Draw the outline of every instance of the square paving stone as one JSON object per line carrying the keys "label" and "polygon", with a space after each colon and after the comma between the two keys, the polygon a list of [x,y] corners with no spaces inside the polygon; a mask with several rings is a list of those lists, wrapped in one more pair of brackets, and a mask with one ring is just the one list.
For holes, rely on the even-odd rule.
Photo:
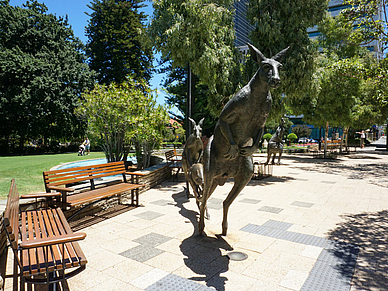
{"label": "square paving stone", "polygon": [[239,202],[243,203],[252,204],[256,204],[262,201],[260,200],[246,198],[243,199]]}
{"label": "square paving stone", "polygon": [[314,204],[315,203],[311,203],[299,201],[294,201],[291,205],[302,207],[311,208]]}
{"label": "square paving stone", "polygon": [[151,220],[155,219],[164,215],[165,214],[157,213],[159,212],[147,211],[145,212],[134,215],[136,216],[143,219],[147,220]]}
{"label": "square paving stone", "polygon": [[149,203],[156,205],[162,206],[173,205],[173,202],[169,200],[162,199],[160,200],[159,200],[151,202]]}
{"label": "square paving stone", "polygon": [[209,290],[214,290],[200,284],[191,280],[184,278],[181,277],[174,274],[169,274],[145,289],[145,291],[186,291]]}
{"label": "square paving stone", "polygon": [[163,253],[164,253],[164,251],[159,249],[157,249],[148,245],[140,245],[135,247],[121,253],[119,254],[125,257],[142,263],[146,261]]}
{"label": "square paving stone", "polygon": [[279,213],[284,209],[275,207],[268,206],[264,206],[259,209],[257,210],[261,211],[273,213],[277,214]]}
{"label": "square paving stone", "polygon": [[155,233],[151,233],[146,235],[145,235],[134,240],[133,241],[138,243],[150,246],[155,247],[168,241],[172,239],[172,238]]}
{"label": "square paving stone", "polygon": [[219,210],[223,208],[223,199],[215,198],[210,198],[207,203],[208,208],[211,209]]}

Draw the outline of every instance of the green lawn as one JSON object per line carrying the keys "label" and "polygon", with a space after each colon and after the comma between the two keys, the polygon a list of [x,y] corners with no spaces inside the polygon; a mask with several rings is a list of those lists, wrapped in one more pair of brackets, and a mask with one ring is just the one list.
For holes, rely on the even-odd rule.
{"label": "green lawn", "polygon": [[0,200],[6,199],[9,191],[10,183],[11,179],[15,178],[20,195],[35,192],[44,191],[43,175],[43,171],[46,171],[55,166],[64,163],[82,160],[100,158],[105,157],[103,152],[93,152],[87,156],[77,156],[77,153],[55,154],[22,156],[0,157]]}

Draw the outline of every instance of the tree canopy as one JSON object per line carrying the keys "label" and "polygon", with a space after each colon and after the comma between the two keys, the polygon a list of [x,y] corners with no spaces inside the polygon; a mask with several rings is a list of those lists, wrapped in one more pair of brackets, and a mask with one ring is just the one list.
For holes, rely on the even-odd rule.
{"label": "tree canopy", "polygon": [[[187,70],[178,68],[170,68],[164,83],[167,92],[166,103],[170,105],[175,105],[181,114],[174,114],[175,118],[184,124],[189,121],[184,118],[186,111],[186,104],[187,100],[186,96],[187,88]],[[207,86],[200,84],[197,76],[193,75],[192,79],[194,85],[192,89],[192,112],[191,117],[198,122],[201,118],[205,118],[203,125],[203,134],[210,137],[217,121],[208,108],[208,95],[209,91]]]}
{"label": "tree canopy", "polygon": [[318,40],[318,45],[322,51],[315,59],[316,68],[310,88],[301,100],[297,109],[293,110],[298,114],[304,114],[306,121],[317,126],[323,126],[328,122],[333,126],[338,126],[358,128],[367,128],[374,124],[384,122],[387,115],[387,97],[386,60],[380,61],[352,38],[354,32],[353,25],[340,14],[334,19],[328,15],[318,28],[321,34]]}
{"label": "tree canopy", "polygon": [[93,12],[89,14],[90,18],[86,30],[86,34],[88,38],[87,47],[87,54],[89,58],[90,67],[97,72],[97,78],[100,83],[104,84],[108,84],[112,82],[120,83],[126,80],[126,76],[131,76],[136,79],[149,81],[151,77],[152,59],[153,59],[152,48],[145,32],[145,26],[143,23],[146,19],[144,12],[140,12],[139,8],[143,7],[142,0],[94,0],[88,6]]}
{"label": "tree canopy", "polygon": [[387,12],[387,0],[344,0],[344,5],[348,5],[349,7],[340,12],[348,20],[350,24],[356,28],[356,29],[352,31],[351,37],[355,42],[368,44],[375,40],[379,41],[380,45],[382,46],[381,51],[382,52],[388,48],[388,40],[387,21],[388,17]]}
{"label": "tree canopy", "polygon": [[[328,5],[328,1],[316,0],[286,1],[288,0],[252,0],[249,3],[247,16],[254,28],[251,35],[252,44],[258,48],[265,56],[270,57],[285,48],[291,46],[284,61],[284,73],[282,77],[282,84],[280,88],[274,91],[273,97],[273,106],[269,118],[279,119],[281,115],[285,113],[285,104],[288,103],[292,108],[297,107],[296,103],[303,97],[310,84],[314,70],[314,59],[317,50],[312,44],[307,32],[307,29],[316,25],[322,20],[326,12]],[[255,66],[250,69],[252,73],[256,68]],[[251,61],[246,64],[252,66]]]}
{"label": "tree canopy", "polygon": [[6,1],[0,1],[0,120],[1,136],[6,139],[10,136],[20,136],[21,140],[20,145],[28,138],[36,139],[40,137],[63,138],[75,136],[83,133],[86,123],[78,118],[74,113],[83,91],[93,86],[93,75],[86,63],[86,59],[81,41],[75,37],[66,17],[58,17],[52,14],[48,14],[46,6],[35,1],[28,2],[21,7],[13,7]]}
{"label": "tree canopy", "polygon": [[154,12],[149,31],[156,49],[161,52],[164,60],[169,60],[174,68],[186,68],[189,63],[193,73],[197,76],[201,84],[207,86],[209,107],[216,116],[222,108],[222,104],[226,102],[235,89],[234,74],[239,73],[236,68],[238,52],[234,46],[234,37],[232,0],[217,0],[213,1],[203,0],[157,0],[153,2]]}
{"label": "tree canopy", "polygon": [[102,147],[109,162],[125,160],[128,153],[129,146],[132,144],[136,147],[138,164],[145,167],[149,165],[149,161],[152,150],[162,142],[162,136],[164,128],[168,121],[168,117],[167,108],[161,106],[156,104],[156,100],[152,95],[150,90],[145,81],[137,81],[130,78],[120,84],[112,83],[109,85],[97,84],[93,90],[83,95],[84,101],[78,110],[79,114],[88,120],[90,131],[100,134],[103,140]]}

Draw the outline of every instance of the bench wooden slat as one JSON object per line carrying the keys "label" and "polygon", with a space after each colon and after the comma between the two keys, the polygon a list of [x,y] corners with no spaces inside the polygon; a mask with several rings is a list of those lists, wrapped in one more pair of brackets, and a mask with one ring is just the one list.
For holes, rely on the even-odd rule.
{"label": "bench wooden slat", "polygon": [[123,164],[122,160],[118,162],[105,163],[90,166],[92,165],[87,166],[75,167],[64,169],[53,170],[45,171],[45,172],[47,175],[58,174],[60,175],[62,173],[76,170],[82,170],[92,168],[90,167],[96,168],[100,168],[111,167]]}
{"label": "bench wooden slat", "polygon": [[[76,257],[80,265],[86,265],[87,261],[86,257],[80,247],[78,242],[74,242],[72,243],[73,247],[74,252],[75,250]],[[66,233],[73,233],[73,232],[68,224],[63,224],[64,229],[68,232]],[[58,215],[62,221],[66,221],[66,219],[62,211],[58,211],[57,213]]]}
{"label": "bench wooden slat", "polygon": [[[27,267],[29,270],[29,274],[26,270],[27,275],[28,274],[34,275],[38,273],[37,265],[38,267],[36,255],[35,252],[37,251],[34,249],[30,249],[29,252],[29,256],[30,260],[26,262],[22,262],[24,263],[24,267]],[[27,212],[27,236],[28,240],[32,240],[34,236],[33,229],[32,217],[32,213],[31,212]],[[25,223],[25,221],[21,222],[24,223]]]}
{"label": "bench wooden slat", "polygon": [[[38,221],[39,224],[41,228],[41,238],[45,239],[46,238],[48,237],[48,233],[47,228],[45,224],[44,219],[42,212],[43,211],[37,211]],[[49,272],[53,272],[55,267],[54,265],[53,252],[50,250],[47,255],[48,259],[49,267]]]}
{"label": "bench wooden slat", "polygon": [[[21,219],[22,217],[21,232],[21,237],[22,241],[28,240],[27,239],[27,234],[26,219],[26,212],[22,212]],[[29,264],[25,263],[28,262],[29,262],[29,250],[22,250],[22,255],[23,269],[23,273],[26,274],[25,272],[29,273]]]}
{"label": "bench wooden slat", "polygon": [[121,183],[119,184],[112,185],[108,187],[104,187],[75,195],[71,195],[67,197],[67,202],[70,206],[74,206],[86,203],[92,200],[97,200],[105,198],[111,196],[115,193],[117,194],[121,194],[127,191],[138,189],[145,185],[139,184],[131,184]]}
{"label": "bench wooden slat", "polygon": [[[42,212],[43,216],[44,224],[46,228],[47,232],[47,237],[51,237],[55,236],[50,222],[49,214],[46,210]],[[61,269],[63,268],[61,257],[60,253],[59,253],[57,248],[53,248],[51,251],[54,259],[53,262],[56,267],[56,268]]]}
{"label": "bench wooden slat", "polygon": [[[85,181],[90,179],[91,178],[99,178],[96,176],[106,174],[112,175],[118,175],[123,174],[124,171],[122,167],[115,166],[117,167],[113,168],[107,168],[103,170],[91,169],[90,168],[85,171],[74,171],[70,173],[51,175],[53,176],[48,176],[48,180],[49,184],[56,185],[60,185],[69,184],[69,180],[70,181],[77,179],[80,181]],[[75,182],[70,182],[73,183]]]}
{"label": "bench wooden slat", "polygon": [[[71,261],[68,254],[66,250],[69,247],[66,245],[71,244],[69,243],[67,244],[65,244],[65,249],[63,249],[63,245],[62,244],[53,246],[53,248],[57,250],[60,255],[62,262],[65,262],[65,266],[66,268],[70,268],[72,266]],[[53,231],[56,237],[57,236],[65,234],[67,233],[61,233],[60,229],[59,229],[56,221],[52,211],[50,208],[47,212],[48,212]]]}
{"label": "bench wooden slat", "polygon": [[[44,232],[44,230],[39,222],[37,213],[35,210],[33,213],[32,211],[32,216],[34,228],[34,238],[38,238],[38,239],[42,238],[42,232]],[[37,262],[39,270],[39,272],[43,272],[45,271],[41,269],[46,267],[45,264],[46,260],[45,259],[43,247],[38,247],[40,248],[36,248],[36,252]]]}
{"label": "bench wooden slat", "polygon": [[[68,264],[66,266],[67,268],[71,266],[75,267],[79,265],[78,262],[77,258],[74,251],[71,243],[66,243],[65,246],[65,253],[67,257],[66,262],[69,260]],[[68,232],[64,229],[62,221],[60,219],[56,210],[53,210],[52,213],[53,216],[57,225],[57,227],[58,231],[62,234],[71,234],[74,232]],[[60,245],[59,248],[62,253],[62,245]]]}

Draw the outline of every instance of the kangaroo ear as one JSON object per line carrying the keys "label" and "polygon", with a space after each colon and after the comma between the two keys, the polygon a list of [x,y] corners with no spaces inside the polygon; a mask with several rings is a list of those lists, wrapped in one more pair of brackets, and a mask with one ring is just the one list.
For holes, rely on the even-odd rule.
{"label": "kangaroo ear", "polygon": [[284,49],[278,53],[274,56],[271,58],[279,62],[282,62],[284,57],[285,56],[287,52],[290,47],[289,45],[288,47]]}
{"label": "kangaroo ear", "polygon": [[249,43],[248,42],[248,46],[250,50],[251,56],[254,61],[259,64],[266,59],[267,59],[259,50]]}
{"label": "kangaroo ear", "polygon": [[198,125],[201,127],[202,127],[203,123],[203,122],[205,118],[203,118],[199,121]]}
{"label": "kangaroo ear", "polygon": [[196,123],[192,118],[188,117],[188,118],[193,125],[194,126],[196,126]]}

